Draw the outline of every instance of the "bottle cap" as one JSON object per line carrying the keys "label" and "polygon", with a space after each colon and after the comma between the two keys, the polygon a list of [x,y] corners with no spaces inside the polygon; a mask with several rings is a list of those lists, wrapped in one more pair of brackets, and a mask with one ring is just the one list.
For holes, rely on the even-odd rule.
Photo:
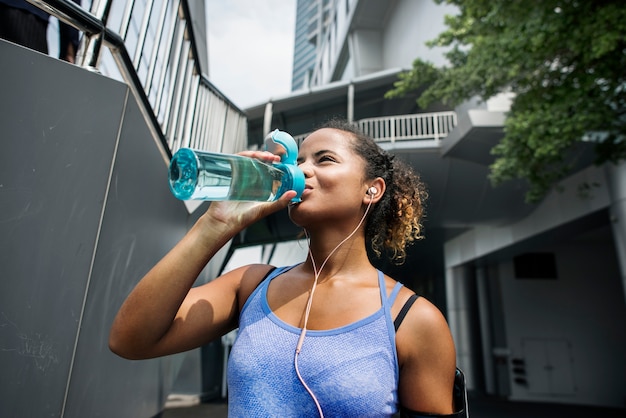
{"label": "bottle cap", "polygon": [[265,137],[265,150],[281,156],[281,162],[284,164],[296,164],[298,149],[297,145],[293,137],[286,132],[276,129]]}
{"label": "bottle cap", "polygon": [[292,202],[300,202],[302,193],[305,187],[305,182],[304,173],[297,167],[297,159],[298,149],[296,141],[291,135],[286,132],[276,129],[265,137],[265,149],[277,155],[281,155],[281,164],[285,166],[290,175],[292,185],[286,190],[294,190],[298,193],[292,200]]}

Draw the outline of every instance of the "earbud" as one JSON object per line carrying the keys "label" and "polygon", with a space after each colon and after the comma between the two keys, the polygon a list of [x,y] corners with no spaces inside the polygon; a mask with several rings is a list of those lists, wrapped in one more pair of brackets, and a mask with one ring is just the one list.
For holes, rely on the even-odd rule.
{"label": "earbud", "polygon": [[377,188],[372,186],[368,189],[367,194],[373,197],[374,196],[378,193],[378,192]]}

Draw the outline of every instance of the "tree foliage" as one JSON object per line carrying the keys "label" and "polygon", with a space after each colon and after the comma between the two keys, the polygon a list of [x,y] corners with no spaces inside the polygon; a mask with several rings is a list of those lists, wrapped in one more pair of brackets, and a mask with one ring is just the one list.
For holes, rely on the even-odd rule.
{"label": "tree foliage", "polygon": [[496,158],[491,167],[490,179],[496,184],[515,178],[528,179],[527,201],[537,201],[572,169],[575,144],[592,141],[595,146],[595,163],[622,161],[626,156],[626,5],[625,0],[434,0],[438,2],[455,5],[460,13],[445,18],[446,30],[427,45],[446,47],[449,65],[437,68],[431,63],[416,59],[411,70],[402,74],[386,97],[399,97],[427,86],[417,101],[422,108],[435,101],[454,106],[476,96],[486,100],[501,92],[513,92],[514,98],[505,122],[503,139],[492,151]]}

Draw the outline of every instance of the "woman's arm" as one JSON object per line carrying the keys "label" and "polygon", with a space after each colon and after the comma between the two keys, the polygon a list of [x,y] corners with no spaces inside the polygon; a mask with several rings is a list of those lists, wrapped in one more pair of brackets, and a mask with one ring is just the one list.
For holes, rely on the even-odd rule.
{"label": "woman's arm", "polygon": [[399,400],[403,408],[427,414],[440,414],[445,416],[454,412],[453,399],[453,386],[456,368],[455,349],[451,334],[445,319],[441,313],[434,305],[421,296],[409,311],[396,335],[400,367]]}
{"label": "woman's arm", "polygon": [[[212,202],[208,210],[175,247],[144,276],[127,298],[119,310],[110,330],[109,345],[113,352],[125,358],[134,359],[150,358],[187,350],[202,345],[236,327],[239,312],[238,293],[242,280],[260,280],[268,270],[267,266],[250,266],[232,271],[204,285],[192,289],[192,285],[211,258],[234,236],[246,227],[273,212],[286,207],[295,192],[291,191],[286,193],[277,201],[270,203],[236,202]],[[269,153],[256,152],[245,154],[269,161],[280,158]]]}

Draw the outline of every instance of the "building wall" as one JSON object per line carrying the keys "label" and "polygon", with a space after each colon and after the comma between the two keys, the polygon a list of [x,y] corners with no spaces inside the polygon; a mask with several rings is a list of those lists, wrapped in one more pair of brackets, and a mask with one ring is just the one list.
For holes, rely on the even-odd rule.
{"label": "building wall", "polygon": [[[380,19],[387,19],[374,25],[359,25],[352,22],[352,27],[348,29],[346,17],[352,12],[346,13],[341,1],[336,4],[337,25],[330,28],[330,33],[335,34],[318,54],[323,60],[322,68],[326,68],[326,81],[332,71],[337,72],[336,65],[340,65],[339,54],[347,51],[349,64],[339,71],[334,78],[343,80],[395,68],[411,68],[413,62],[417,57],[440,66],[446,62],[443,56],[444,48],[428,48],[424,43],[435,38],[444,28],[444,15],[455,13],[456,8],[445,5],[438,5],[430,0],[399,0],[389,10],[388,16],[380,16]],[[359,16],[354,19],[360,21]]]}
{"label": "building wall", "polygon": [[438,47],[431,49],[426,46],[425,42],[434,39],[444,28],[444,15],[449,14],[454,14],[456,10],[453,6],[436,4],[431,0],[399,0],[384,28],[382,46],[382,52],[383,68],[387,69],[394,68],[411,68],[413,61],[418,57],[423,60],[432,62],[436,65],[442,65],[446,62],[442,54],[444,50]]}
{"label": "building wall", "polygon": [[[619,278],[620,274],[610,230],[607,226],[578,237],[573,237],[552,248],[543,249],[556,255],[557,279],[531,279],[515,278],[513,264],[510,260],[500,264],[500,285],[502,292],[511,369],[515,368],[512,359],[522,359],[524,364],[518,374],[511,370],[511,399],[585,404],[622,407],[626,394],[626,355],[626,335],[623,328],[626,308]],[[524,378],[526,383],[515,382],[515,378]]]}
{"label": "building wall", "polygon": [[[498,379],[507,378],[506,395],[515,400],[570,403],[617,407],[623,407],[625,398],[626,337],[622,331],[626,310],[618,255],[607,212],[612,200],[605,168],[590,167],[562,182],[563,191],[551,193],[525,218],[513,224],[496,227],[479,226],[445,243],[445,260],[448,272],[451,325],[458,349],[460,366],[468,369],[471,387],[478,389],[479,372],[476,362],[478,346],[470,333],[470,326],[475,320],[473,313],[463,308],[470,304],[472,295],[458,284],[458,272],[476,264],[495,267],[498,291],[492,293],[490,303],[500,305],[506,342],[483,347],[485,362],[494,362],[483,366],[484,374],[499,373]],[[514,256],[528,252],[547,252],[555,255],[557,279],[551,280],[516,279],[514,271]],[[578,195],[577,185],[586,181],[597,186],[592,194],[584,198]],[[496,357],[507,362],[508,374],[503,374]],[[483,343],[490,332],[483,323]]]}
{"label": "building wall", "polygon": [[[604,168],[592,166],[571,176],[560,183],[561,191],[553,191],[543,199],[541,203],[537,204],[530,215],[514,223],[502,225],[477,225],[467,232],[447,241],[445,245],[445,258],[446,268],[463,264],[506,248],[512,245],[572,221],[609,207],[611,203],[611,196],[608,189],[608,180]],[[581,198],[577,191],[577,186],[584,182],[598,185],[587,198]]]}
{"label": "building wall", "polygon": [[361,76],[378,72],[384,70],[384,61],[382,55],[382,35],[380,31],[376,30],[371,30],[361,29],[353,32],[352,34],[354,49],[353,47],[354,54],[353,61],[357,68],[356,73]]}
{"label": "building wall", "polygon": [[316,45],[309,41],[309,27],[311,20],[318,13],[319,1],[312,2],[311,0],[297,0],[296,13],[293,66],[292,73],[291,90],[296,91],[300,89],[308,87],[309,74],[314,66],[316,54]]}

